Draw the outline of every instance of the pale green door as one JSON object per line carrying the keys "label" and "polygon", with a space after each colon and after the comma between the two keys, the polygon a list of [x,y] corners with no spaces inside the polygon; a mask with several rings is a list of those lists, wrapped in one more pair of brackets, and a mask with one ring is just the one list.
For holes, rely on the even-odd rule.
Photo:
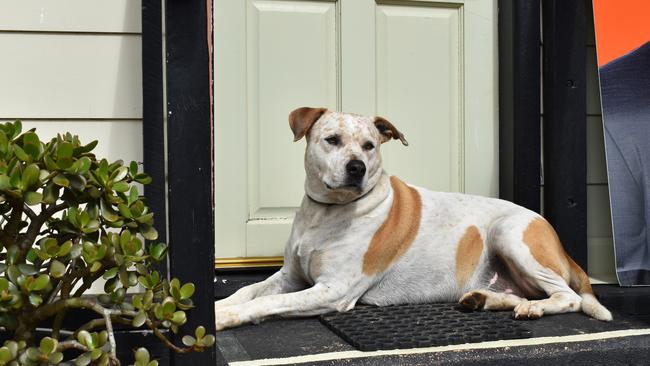
{"label": "pale green door", "polygon": [[304,178],[303,163],[304,142],[293,143],[287,120],[289,111],[301,106],[323,106],[331,109],[385,117],[404,132],[411,145],[387,144],[381,148],[387,171],[411,183],[435,190],[464,192],[493,196],[498,194],[497,97],[497,23],[496,0],[444,1],[395,1],[349,0],[330,1],[216,0],[214,18],[215,30],[215,238],[217,258],[269,257],[282,255],[294,214],[302,198]]}

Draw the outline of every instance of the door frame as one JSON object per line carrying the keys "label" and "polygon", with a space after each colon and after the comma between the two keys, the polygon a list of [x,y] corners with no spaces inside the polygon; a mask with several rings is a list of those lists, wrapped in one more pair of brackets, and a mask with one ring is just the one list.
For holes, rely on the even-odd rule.
{"label": "door frame", "polygon": [[[211,89],[204,86],[212,81],[211,72],[203,67],[187,67],[190,60],[204,66],[212,63],[211,45],[206,42],[205,32],[212,14],[203,17],[189,16],[192,10],[204,14],[212,0],[185,3],[181,0],[167,0],[168,9],[175,8],[164,19],[168,32],[167,46],[169,51],[190,52],[189,57],[167,58],[176,64],[167,64],[167,96],[176,95],[166,104],[179,112],[192,100],[202,101],[192,106],[191,112],[168,117],[167,136],[173,134],[185,147],[171,145],[166,154],[161,81],[163,73],[157,60],[163,61],[161,47],[147,46],[160,41],[160,30],[154,30],[157,17],[154,12],[146,12],[148,4],[143,3],[144,130],[145,164],[155,180],[145,192],[151,206],[163,213],[168,205],[186,203],[185,207],[203,215],[201,225],[183,227],[187,220],[187,210],[171,209],[166,220],[175,225],[165,225],[165,221],[157,218],[159,233],[169,229],[169,238],[199,238],[209,257],[213,258],[214,224],[211,220],[215,204],[212,195],[212,142],[207,140],[213,129]],[[540,212],[541,171],[540,92],[542,85],[540,78],[540,50],[541,44],[540,11],[544,19],[545,50],[559,47],[556,52],[548,52],[542,61],[546,71],[543,83],[544,104],[553,110],[549,120],[556,125],[561,124],[565,116],[587,116],[585,103],[550,103],[566,97],[566,75],[561,68],[563,64],[578,81],[584,80],[584,59],[577,57],[584,47],[575,36],[572,42],[559,43],[563,37],[557,37],[573,26],[578,35],[585,32],[585,22],[571,23],[575,17],[585,19],[584,4],[579,1],[563,5],[574,7],[573,18],[560,18],[557,8],[560,1],[554,1],[540,10],[540,0],[524,0],[515,2],[499,0],[499,23],[498,28],[499,50],[499,196]],[[545,190],[555,192],[544,196],[544,209],[561,228],[578,228],[586,214],[586,201],[578,197],[579,203],[566,210],[567,197],[573,197],[573,190],[585,188],[580,179],[582,166],[586,166],[586,156],[582,154],[565,155],[559,161],[548,154],[548,147],[557,152],[570,149],[575,140],[584,141],[584,134],[571,132],[573,139],[567,139],[547,127],[543,134],[547,155],[553,160],[545,159]],[[565,243],[567,250],[577,262],[586,268],[586,232],[579,230],[572,232],[559,229],[561,238],[571,236]],[[191,164],[185,164],[186,146],[204,147]],[[198,256],[186,250],[185,253],[172,252],[170,257],[194,263]],[[579,99],[587,92],[583,81],[572,86],[571,97]],[[251,258],[249,265],[279,265],[279,257],[272,260]],[[165,156],[169,157],[170,191],[165,186]],[[552,212],[572,211],[559,222]],[[571,175],[571,184],[561,184],[564,175]],[[190,129],[180,124],[181,119],[193,122]],[[177,34],[173,34],[174,25],[183,24],[187,29],[176,28]],[[189,24],[183,17],[200,20]],[[146,34],[149,27],[153,27],[152,35]],[[184,194],[181,187],[190,188]],[[578,167],[569,171],[566,166]]]}

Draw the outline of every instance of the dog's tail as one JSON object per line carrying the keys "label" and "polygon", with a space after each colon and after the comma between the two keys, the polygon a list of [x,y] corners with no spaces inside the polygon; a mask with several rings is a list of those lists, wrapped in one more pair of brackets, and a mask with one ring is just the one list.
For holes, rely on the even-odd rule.
{"label": "dog's tail", "polygon": [[567,255],[570,267],[570,280],[569,285],[575,292],[579,294],[582,299],[581,304],[581,310],[586,314],[596,319],[603,321],[609,321],[613,320],[611,312],[600,303],[595,296],[588,277],[584,271]]}

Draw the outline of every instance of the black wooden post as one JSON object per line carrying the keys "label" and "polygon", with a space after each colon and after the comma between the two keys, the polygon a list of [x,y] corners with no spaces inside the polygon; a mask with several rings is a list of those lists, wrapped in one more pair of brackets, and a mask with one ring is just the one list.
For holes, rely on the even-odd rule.
{"label": "black wooden post", "polygon": [[[214,270],[214,249],[212,191],[212,170],[211,69],[210,46],[212,30],[210,20],[212,16],[209,6],[213,0],[166,0],[166,27],[167,150],[168,200],[169,220],[170,268],[171,276],[179,278],[183,282],[193,282],[197,288],[193,298],[195,309],[191,312],[184,330],[191,331],[198,325],[203,325],[214,334],[213,288]],[[173,365],[216,365],[215,347],[200,353],[193,353],[185,355],[172,354]]]}
{"label": "black wooden post", "polygon": [[[145,187],[145,196],[149,207],[155,214],[155,227],[159,234],[159,241],[166,242],[166,210],[164,136],[164,100],[162,40],[162,14],[161,9],[162,5],[160,1],[149,1],[145,0],[142,4],[142,64],[143,86],[143,138],[144,166],[145,172],[151,176],[153,183]],[[166,267],[160,269],[166,273]]]}
{"label": "black wooden post", "polygon": [[581,0],[543,0],[544,77],[544,157],[545,187],[544,198],[545,216],[555,228],[567,251],[582,268],[587,269],[587,243],[586,220],[587,207],[586,186],[586,51],[585,43],[586,35],[586,15],[585,2]]}
{"label": "black wooden post", "polygon": [[540,211],[540,78],[540,0],[499,0],[499,80],[500,90],[499,101],[500,197],[514,202],[537,212]]}
{"label": "black wooden post", "polygon": [[[144,192],[148,207],[155,213],[155,227],[158,232],[158,241],[167,242],[166,192],[165,187],[165,158],[164,147],[165,143],[164,128],[164,92],[163,61],[162,4],[160,0],[156,1],[144,0],[142,4],[142,66],[143,88],[143,149],[144,171],[152,177],[152,184],[145,187]],[[169,365],[170,351],[161,342],[148,340],[148,347],[154,357],[158,359],[161,366]],[[167,277],[168,262],[164,262],[157,268],[163,276]],[[133,337],[131,333],[127,333],[123,337],[127,341]],[[129,357],[132,352],[128,350]]]}

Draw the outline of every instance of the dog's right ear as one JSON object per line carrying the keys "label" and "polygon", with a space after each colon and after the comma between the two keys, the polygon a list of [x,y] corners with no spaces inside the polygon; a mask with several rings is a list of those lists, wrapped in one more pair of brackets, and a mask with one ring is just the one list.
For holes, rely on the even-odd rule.
{"label": "dog's right ear", "polygon": [[289,121],[290,127],[294,135],[294,142],[299,140],[304,137],[312,126],[327,110],[326,108],[321,108],[301,107],[291,112],[289,116]]}

